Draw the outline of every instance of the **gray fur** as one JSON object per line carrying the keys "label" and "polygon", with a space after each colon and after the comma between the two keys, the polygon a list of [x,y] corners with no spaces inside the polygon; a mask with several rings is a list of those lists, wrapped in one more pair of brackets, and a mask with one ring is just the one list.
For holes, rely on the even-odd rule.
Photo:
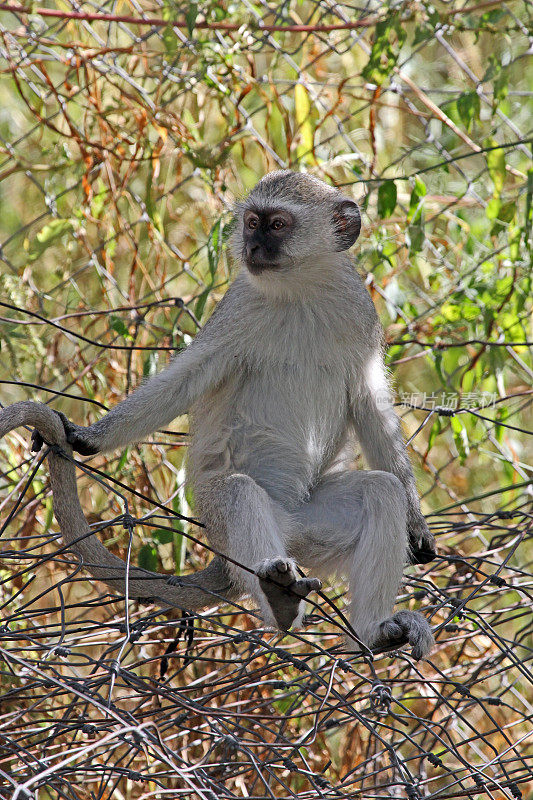
{"label": "gray fur", "polygon": [[163,606],[197,610],[216,603],[221,599],[237,599],[237,593],[230,581],[224,561],[215,557],[207,568],[182,579],[178,586],[169,586],[165,576],[130,565],[128,570],[124,561],[111,553],[92,532],[85,518],[78,498],[72,449],[66,439],[66,433],[61,417],[46,405],[24,400],[0,410],[0,438],[19,426],[35,426],[42,440],[59,448],[52,447],[48,455],[48,459],[55,514],[58,521],[64,542],[79,559],[80,563],[97,579],[115,590],[134,598],[150,600]]}
{"label": "gray fur", "polygon": [[[258,600],[265,622],[285,629],[302,618],[301,600],[288,600],[284,580],[274,581],[280,564],[302,596],[319,584],[311,582],[298,587],[292,559],[324,576],[335,572],[348,576],[352,600],[351,621],[359,637],[368,645],[381,647],[409,640],[416,658],[426,655],[433,641],[429,625],[422,616],[404,610],[390,617],[408,553],[408,539],[431,550],[433,542],[419,507],[418,495],[397,416],[392,407],[382,357],[382,331],[373,304],[348,256],[339,249],[352,243],[358,232],[358,211],[340,192],[309,176],[286,171],[267,174],[237,209],[232,245],[237,261],[246,261],[243,215],[249,208],[260,214],[272,208],[289,212],[296,222],[286,235],[276,267],[254,275],[245,265],[204,329],[165,371],[151,379],[91,427],[65,426],[70,443],[87,451],[105,451],[122,447],[168,425],[178,415],[190,413],[192,435],[187,470],[211,545],[257,573],[253,575],[227,563],[233,594],[249,593]],[[358,438],[371,471],[349,470],[354,432]]]}

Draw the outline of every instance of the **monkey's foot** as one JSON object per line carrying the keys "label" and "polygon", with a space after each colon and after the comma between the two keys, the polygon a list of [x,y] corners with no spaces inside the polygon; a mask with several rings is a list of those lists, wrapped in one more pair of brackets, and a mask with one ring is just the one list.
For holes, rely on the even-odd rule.
{"label": "monkey's foot", "polygon": [[268,602],[277,627],[282,630],[287,630],[294,624],[301,624],[303,613],[303,605],[302,601],[310,592],[319,590],[322,585],[320,580],[315,578],[299,578],[294,561],[289,558],[264,559],[255,569],[263,592]]}
{"label": "monkey's foot", "polygon": [[417,612],[405,611],[398,611],[389,618],[375,625],[370,643],[373,648],[386,648],[397,647],[407,643],[411,644],[413,657],[418,660],[427,656],[434,644],[434,640],[431,628],[426,618]]}

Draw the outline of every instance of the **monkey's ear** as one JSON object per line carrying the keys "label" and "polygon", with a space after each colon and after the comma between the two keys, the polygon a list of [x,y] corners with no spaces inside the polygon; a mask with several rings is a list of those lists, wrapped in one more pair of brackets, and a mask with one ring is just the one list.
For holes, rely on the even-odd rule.
{"label": "monkey's ear", "polygon": [[332,217],[332,221],[335,235],[336,247],[336,251],[342,251],[351,247],[355,242],[359,235],[361,227],[361,219],[358,204],[351,200],[342,200],[335,205]]}

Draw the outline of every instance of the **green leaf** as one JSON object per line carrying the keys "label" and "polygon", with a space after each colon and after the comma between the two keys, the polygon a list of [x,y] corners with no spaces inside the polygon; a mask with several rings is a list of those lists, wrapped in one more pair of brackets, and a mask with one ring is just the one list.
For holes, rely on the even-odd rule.
{"label": "green leaf", "polygon": [[297,147],[297,156],[299,160],[308,159],[312,154],[314,140],[313,135],[313,127],[311,123],[311,115],[312,105],[307,90],[301,83],[297,83],[294,90],[296,123],[299,135],[299,143]]}
{"label": "green leaf", "polygon": [[429,27],[425,25],[416,25],[413,41],[413,47],[433,37],[435,32]]}
{"label": "green leaf", "polygon": [[517,209],[515,201],[512,200],[501,204],[497,217],[500,220],[504,222],[509,223],[514,219]]}
{"label": "green leaf", "polygon": [[152,535],[155,541],[162,545],[166,545],[174,541],[174,530],[169,530],[161,529],[159,530],[155,530]]}
{"label": "green leaf", "polygon": [[158,556],[156,548],[152,545],[146,544],[140,548],[138,555],[138,564],[141,568],[156,572],[158,568]]}
{"label": "green leaf", "polygon": [[419,201],[427,194],[427,189],[423,181],[416,175],[414,187],[411,192],[408,218],[412,222],[416,221],[422,213],[423,204]]}
{"label": "green leaf", "polygon": [[159,212],[154,201],[152,187],[153,173],[150,167],[147,172],[146,184],[145,203],[147,213],[157,230],[162,234],[164,231],[160,213]]}
{"label": "green leaf", "polygon": [[146,378],[156,374],[159,357],[158,351],[151,351],[147,353],[144,359],[143,366],[143,377]]}
{"label": "green leaf", "polygon": [[493,80],[493,102],[496,107],[500,101],[504,100],[508,93],[509,74],[507,69],[502,69],[497,77]]}
{"label": "green leaf", "polygon": [[415,224],[411,224],[408,229],[409,249],[410,254],[415,254],[421,251],[424,245],[425,237],[425,228],[423,215],[421,216]]}
{"label": "green leaf", "polygon": [[54,512],[53,508],[53,504],[51,498],[46,498],[45,504],[46,514],[43,527],[43,533],[47,533],[51,526],[53,521]]}
{"label": "green leaf", "polygon": [[460,119],[468,132],[471,128],[474,120],[479,119],[480,109],[480,98],[476,92],[469,92],[461,95],[457,100],[457,108]]}
{"label": "green leaf", "polygon": [[515,276],[511,274],[504,277],[497,279],[493,291],[501,300],[509,295],[513,288],[515,280]]}
{"label": "green leaf", "polygon": [[440,433],[442,429],[441,421],[439,416],[436,416],[432,426],[430,432],[428,439],[428,447],[427,445],[428,453],[432,449],[437,437]]}
{"label": "green leaf", "polygon": [[528,171],[527,178],[527,187],[526,198],[525,215],[524,238],[526,242],[530,239],[529,238],[533,221],[533,168]]}
{"label": "green leaf", "polygon": [[172,23],[176,18],[176,9],[169,0],[165,0],[162,12],[162,18],[168,22],[162,32],[162,37],[166,52],[170,59],[176,56],[179,41]]}
{"label": "green leaf", "polygon": [[389,13],[376,25],[372,47],[369,59],[361,74],[365,80],[378,86],[382,84],[393,69],[397,62],[401,48],[406,38],[406,28],[401,18],[401,12],[397,10]]}
{"label": "green leaf", "polygon": [[488,61],[488,65],[482,78],[481,81],[483,83],[493,79],[495,75],[497,75],[501,69],[501,63],[499,58],[495,54],[490,54]]}
{"label": "green leaf", "polygon": [[443,372],[443,355],[441,350],[434,350],[430,351],[434,361],[436,371],[443,385],[446,383],[446,378]]}
{"label": "green leaf", "polygon": [[70,219],[54,219],[42,228],[30,245],[29,250],[31,262],[35,260],[49,247],[64,236],[74,230],[75,225],[75,221]]}
{"label": "green leaf", "polygon": [[497,219],[499,215],[501,206],[501,202],[499,197],[492,197],[487,204],[486,213],[487,218],[493,220]]}
{"label": "green leaf", "polygon": [[[498,406],[495,419],[499,422],[504,422],[509,415],[509,411],[507,407],[502,405]],[[502,425],[496,424],[495,427],[495,434],[496,440],[501,444],[505,433],[505,429]]]}
{"label": "green leaf", "polygon": [[457,448],[460,464],[464,464],[469,453],[469,443],[467,431],[460,419],[456,416],[451,417],[451,426],[455,443]]}
{"label": "green leaf", "polygon": [[425,196],[427,193],[427,188],[423,180],[419,176],[415,176],[415,185],[413,191],[419,197]]}
{"label": "green leaf", "polygon": [[173,59],[176,55],[178,47],[178,38],[172,24],[168,23],[162,30],[162,37],[165,50],[170,59]]}
{"label": "green leaf", "polygon": [[443,304],[441,309],[441,313],[445,320],[452,322],[458,322],[461,318],[461,310],[459,305],[449,302]]}
{"label": "green leaf", "polygon": [[478,23],[479,28],[495,32],[497,32],[494,26],[509,13],[506,9],[501,9],[495,8],[486,12],[479,18]]}
{"label": "green leaf", "polygon": [[191,38],[194,30],[195,24],[198,14],[198,3],[190,3],[188,8],[185,14],[185,20],[187,25],[187,29],[189,38]]}
{"label": "green leaf", "polygon": [[477,304],[468,298],[462,298],[461,307],[461,318],[468,321],[472,321],[479,318],[481,314],[481,309],[478,304]]}
{"label": "green leaf", "polygon": [[214,280],[220,256],[220,248],[222,241],[221,231],[222,225],[222,218],[220,218],[213,226],[210,232],[207,244],[208,260],[211,279]]}
{"label": "green leaf", "polygon": [[113,330],[125,338],[131,339],[132,337],[127,327],[123,321],[119,316],[115,315],[110,315],[110,325]]}
{"label": "green leaf", "polygon": [[194,312],[196,318],[201,321],[205,308],[206,303],[210,292],[210,288],[206,288],[199,296],[196,302]]}
{"label": "green leaf", "polygon": [[[486,153],[486,157],[489,173],[494,185],[495,194],[499,195],[503,188],[506,177],[506,173],[505,152],[503,148],[497,148],[490,150]],[[493,147],[496,143],[492,138],[486,141],[485,146],[489,147]]]}
{"label": "green leaf", "polygon": [[458,111],[457,104],[456,100],[451,101],[445,100],[440,103],[440,107],[452,121],[458,125],[460,125],[462,121]]}
{"label": "green leaf", "polygon": [[184,569],[187,552],[187,539],[179,529],[175,531],[174,538],[173,552],[176,570],[179,575]]}
{"label": "green leaf", "polygon": [[84,375],[82,379],[84,391],[87,399],[91,400],[95,399],[95,390],[93,386],[90,382],[87,375]]}
{"label": "green leaf", "polygon": [[396,206],[397,200],[397,188],[393,179],[380,184],[378,191],[377,210],[379,217],[384,219],[391,216]]}
{"label": "green leaf", "polygon": [[106,202],[108,191],[104,184],[103,186],[98,192],[94,194],[91,204],[91,215],[95,218],[100,218],[104,210]]}
{"label": "green leaf", "polygon": [[278,693],[277,691],[273,691],[272,705],[281,716],[285,716],[290,710],[294,703],[294,698],[291,691],[286,698],[280,697],[275,697]]}
{"label": "green leaf", "polygon": [[185,489],[185,499],[189,508],[193,508],[195,507],[194,496],[194,491],[191,485],[187,485]]}
{"label": "green leaf", "polygon": [[522,235],[522,229],[517,225],[511,224],[509,227],[509,254],[512,262],[516,262],[520,257],[520,246]]}
{"label": "green leaf", "polygon": [[117,464],[115,469],[115,473],[118,474],[122,471],[128,459],[129,449],[127,446],[123,451]]}

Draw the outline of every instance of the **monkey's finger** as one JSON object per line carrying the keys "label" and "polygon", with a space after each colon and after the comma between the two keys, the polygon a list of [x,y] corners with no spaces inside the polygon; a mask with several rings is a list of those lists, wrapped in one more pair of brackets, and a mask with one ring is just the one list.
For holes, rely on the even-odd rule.
{"label": "monkey's finger", "polygon": [[45,443],[43,438],[37,429],[34,429],[31,435],[31,452],[36,453],[40,451]]}
{"label": "monkey's finger", "polygon": [[322,587],[322,582],[316,578],[305,578],[294,582],[290,587],[291,591],[301,597],[305,597],[312,591],[319,591]]}

